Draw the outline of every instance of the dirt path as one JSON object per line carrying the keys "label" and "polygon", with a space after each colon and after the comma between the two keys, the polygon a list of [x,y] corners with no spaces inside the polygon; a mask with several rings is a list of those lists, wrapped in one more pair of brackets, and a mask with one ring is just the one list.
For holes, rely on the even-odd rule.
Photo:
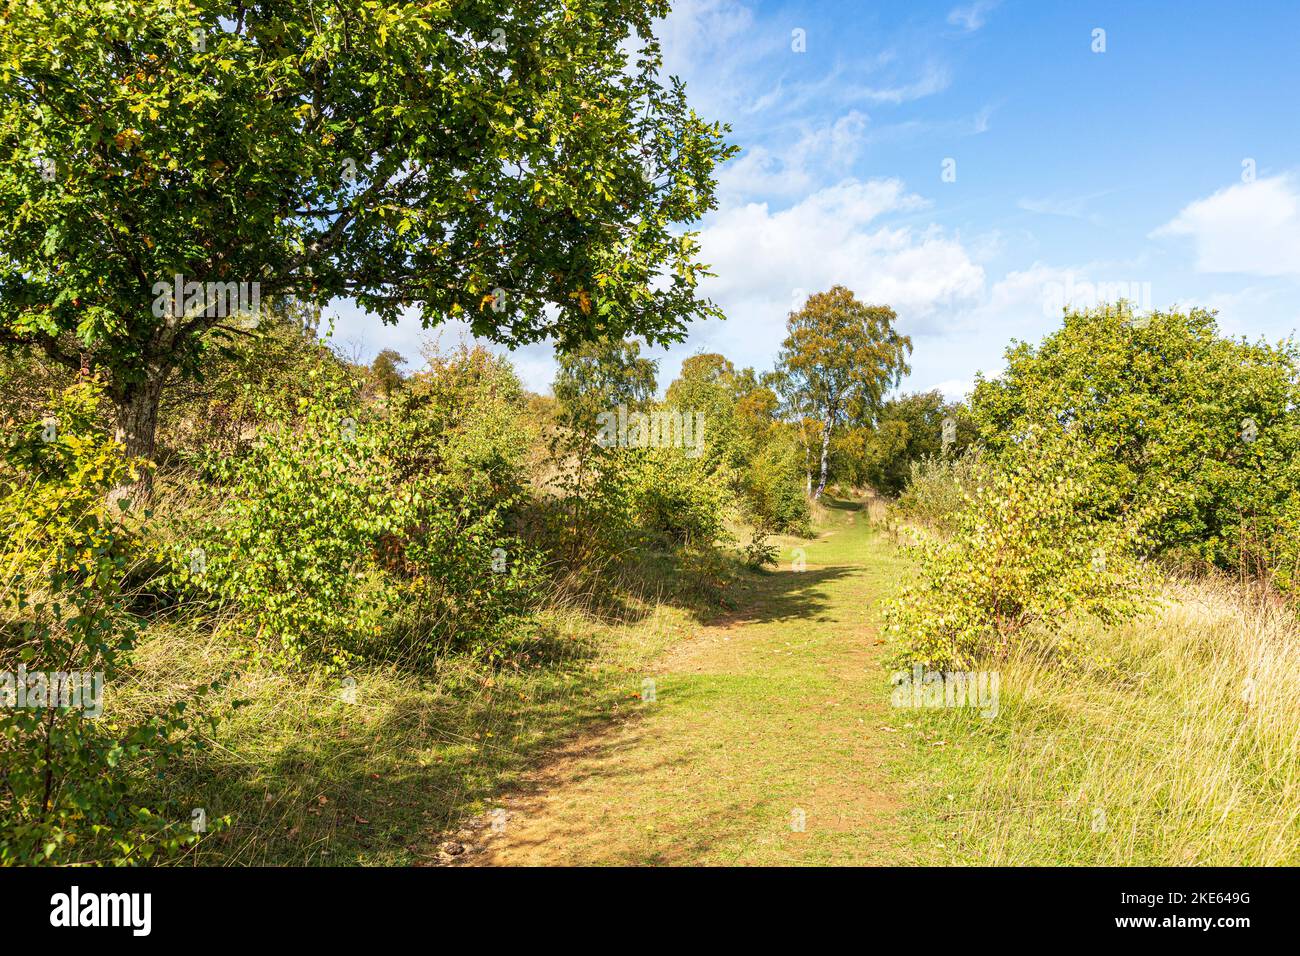
{"label": "dirt path", "polygon": [[769,587],[748,606],[679,645],[647,675],[655,680],[655,702],[642,704],[634,716],[569,744],[500,801],[501,808],[479,822],[482,850],[463,861],[480,865],[651,864],[864,864],[893,862],[903,851],[895,798],[882,765],[888,741],[876,625],[877,599],[897,576],[898,558],[872,531],[857,504],[837,503],[819,540],[805,544],[807,570],[795,572],[789,547]]}

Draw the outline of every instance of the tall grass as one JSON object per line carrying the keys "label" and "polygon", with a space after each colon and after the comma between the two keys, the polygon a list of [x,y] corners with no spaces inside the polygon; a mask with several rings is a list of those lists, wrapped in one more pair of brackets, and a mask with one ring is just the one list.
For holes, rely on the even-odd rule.
{"label": "tall grass", "polygon": [[895,720],[909,744],[899,763],[902,778],[911,780],[918,849],[928,859],[971,864],[1275,865],[1300,863],[1300,624],[1293,610],[1261,590],[1246,590],[1238,582],[1177,580],[1167,584],[1160,612],[1110,630],[1095,628],[1078,636],[1111,662],[1069,671],[1024,654],[1000,665],[1001,707],[991,721],[968,710],[896,711]]}

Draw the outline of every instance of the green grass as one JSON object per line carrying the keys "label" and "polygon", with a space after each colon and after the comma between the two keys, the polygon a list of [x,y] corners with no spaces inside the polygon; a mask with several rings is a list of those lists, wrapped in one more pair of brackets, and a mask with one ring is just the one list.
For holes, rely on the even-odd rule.
{"label": "green grass", "polygon": [[[516,818],[490,845],[485,861],[504,864],[666,864],[743,865],[895,862],[902,851],[890,779],[884,769],[880,724],[885,720],[882,673],[878,665],[877,602],[899,576],[898,552],[873,531],[859,502],[830,500],[820,516],[818,537],[811,540],[783,538],[780,564],[729,611],[681,641],[645,671],[656,680],[657,699],[565,751],[504,800]],[[803,550],[805,570],[793,570],[796,548]],[[804,829],[792,828],[796,810],[804,812]]]}
{"label": "green grass", "polygon": [[[1067,671],[1025,655],[1000,663],[999,713],[989,720],[970,710],[891,709],[878,608],[912,570],[908,558],[872,525],[861,502],[828,498],[818,510],[816,538],[780,538],[781,563],[769,572],[732,574],[720,609],[621,595],[622,620],[591,606],[552,610],[503,667],[450,653],[427,677],[378,666],[358,672],[355,703],[346,703],[337,680],[244,666],[227,695],[250,701],[219,727],[212,746],[157,784],[182,821],[195,806],[233,821],[183,860],[210,864],[405,865],[437,862],[440,842],[450,837],[481,845],[473,860],[500,863],[692,864],[1294,864],[1300,861],[1300,700],[1294,690],[1300,647],[1294,614],[1226,584],[1170,584],[1162,611],[1119,628],[1078,633],[1109,665]],[[140,700],[179,695],[238,663],[230,647],[199,627],[155,625],[139,653],[137,685],[125,691]],[[506,832],[484,836],[483,811],[508,807]],[[656,701],[641,701],[643,679],[655,680]],[[791,829],[796,809],[805,814],[804,830]]]}
{"label": "green grass", "polygon": [[[1069,671],[1045,666],[1027,653],[1001,664],[1000,713],[986,720],[970,710],[897,710],[892,718],[902,745],[892,767],[906,788],[905,823],[916,850],[938,862],[1025,865],[1294,865],[1300,861],[1300,706],[1294,682],[1300,647],[1294,613],[1265,601],[1251,601],[1236,585],[1172,582],[1162,611],[1110,631],[1073,625],[1108,666]],[[1254,681],[1249,702],[1242,692]]]}
{"label": "green grass", "polygon": [[[184,861],[204,864],[407,865],[434,860],[439,838],[488,805],[487,801],[559,741],[608,721],[634,704],[640,690],[639,663],[660,654],[694,618],[690,609],[629,598],[634,620],[612,624],[578,608],[542,613],[538,637],[525,642],[503,666],[492,666],[463,654],[449,654],[425,677],[387,667],[361,668],[351,692],[335,677],[241,665],[232,648],[201,627],[154,626],[137,654],[137,682],[123,693],[138,706],[195,687],[226,670],[237,672],[223,696],[223,719],[208,746],[153,787],[183,821],[200,806],[211,820],[230,815],[230,828],[210,835]],[[245,704],[231,711],[229,702],[238,698]]]}

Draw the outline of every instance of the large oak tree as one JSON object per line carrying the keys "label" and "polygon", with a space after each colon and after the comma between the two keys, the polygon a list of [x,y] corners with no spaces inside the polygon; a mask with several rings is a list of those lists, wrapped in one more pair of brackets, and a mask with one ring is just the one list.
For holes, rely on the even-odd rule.
{"label": "large oak tree", "polygon": [[317,305],[348,297],[387,322],[413,307],[428,325],[460,317],[480,336],[509,345],[554,338],[561,349],[598,338],[641,337],[650,344],[679,340],[690,319],[719,312],[695,292],[702,267],[692,234],[681,229],[714,206],[712,170],[733,151],[722,140],[723,129],[695,116],[677,79],[663,79],[651,23],[668,12],[668,0],[267,0],[245,3],[198,0],[7,0],[0,13],[0,342],[37,348],[57,363],[104,379],[116,407],[119,437],[131,455],[153,454],[159,395],[169,378],[201,373],[207,348],[248,325],[218,309],[155,309],[159,281],[257,282],[263,302],[291,298]]}

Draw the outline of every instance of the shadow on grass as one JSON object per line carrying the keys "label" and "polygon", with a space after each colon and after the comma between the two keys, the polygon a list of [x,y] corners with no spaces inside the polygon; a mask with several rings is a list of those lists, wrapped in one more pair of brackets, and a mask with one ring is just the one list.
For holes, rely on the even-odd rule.
{"label": "shadow on grass", "polygon": [[820,504],[829,509],[856,512],[863,510],[864,506],[864,502],[848,499],[837,498],[829,495],[824,495],[820,500]]}
{"label": "shadow on grass", "polygon": [[[633,693],[630,683],[585,673],[576,666],[486,678],[473,693],[466,684],[456,694],[381,682],[377,690],[393,695],[384,701],[367,702],[370,682],[363,676],[355,705],[335,699],[281,718],[270,739],[264,725],[271,715],[252,715],[250,726],[232,725],[217,737],[221,742],[169,781],[168,792],[192,794],[211,820],[230,813],[233,825],[201,843],[190,861],[202,864],[304,865],[409,864],[429,861],[436,853],[438,835],[455,829],[470,812],[563,741],[609,720]],[[240,745],[243,730],[263,735],[254,752]]]}
{"label": "shadow on grass", "polygon": [[[641,720],[646,711],[639,711],[619,727],[591,734],[557,754],[557,772],[567,792],[579,795],[600,794],[599,802],[557,807],[546,803],[556,779],[552,773],[524,780],[501,795],[510,817],[519,816],[523,825],[509,828],[507,862],[528,864],[601,865],[693,864],[730,849],[739,852],[759,821],[779,820],[793,799],[787,784],[749,775],[738,765],[717,764],[698,785],[683,785],[700,772],[699,753],[675,731],[656,741],[650,737],[664,732]],[[659,704],[697,715],[710,714],[722,722],[712,729],[725,732],[789,706],[761,691],[746,694],[742,679],[725,677],[701,680],[680,676],[663,682]],[[600,838],[593,843],[593,819],[600,819]],[[483,862],[499,863],[489,851]]]}
{"label": "shadow on grass", "polygon": [[[605,730],[639,706],[639,675],[603,668],[590,641],[565,640],[540,635],[528,665],[517,667],[448,667],[432,682],[419,683],[410,673],[391,669],[359,674],[355,704],[338,699],[337,686],[287,687],[283,701],[266,689],[217,733],[217,745],[199,754],[165,782],[166,791],[183,811],[202,806],[210,820],[231,814],[231,828],[208,837],[185,861],[211,865],[409,865],[435,861],[439,842],[495,797],[516,787],[524,775],[578,737],[600,738]],[[780,621],[816,617],[826,606],[823,585],[848,573],[850,568],[823,568],[800,572],[762,574],[756,591],[732,617],[738,621]]]}
{"label": "shadow on grass", "polygon": [[768,623],[795,620],[826,620],[825,614],[831,603],[824,586],[851,575],[856,569],[851,566],[827,566],[803,571],[784,570],[765,572],[763,576],[763,586],[753,595],[753,599],[733,611],[716,611],[706,619],[711,624]]}
{"label": "shadow on grass", "polygon": [[[544,631],[515,648],[510,664],[477,665],[453,662],[424,676],[392,666],[360,674],[354,704],[339,699],[336,686],[286,687],[282,700],[265,687],[217,733],[217,745],[193,758],[161,784],[175,807],[202,807],[210,820],[230,814],[232,826],[205,839],[184,861],[210,865],[410,865],[436,861],[438,843],[499,794],[517,790],[524,775],[579,737],[591,737],[598,747],[604,731],[637,707],[639,676],[604,667],[592,641],[572,641]],[[826,586],[856,571],[852,566],[826,566],[802,571],[752,572],[730,557],[721,566],[732,607],[719,610],[688,589],[668,593],[658,585],[687,573],[676,560],[649,554],[640,557],[650,576],[640,594],[629,594],[624,583],[604,604],[582,608],[596,619],[632,625],[652,614],[656,600],[684,607],[703,623],[819,620],[830,607]],[[688,834],[665,860],[703,851]],[[855,512],[861,505],[827,498],[825,506]],[[745,812],[738,806],[720,812],[722,817]]]}

